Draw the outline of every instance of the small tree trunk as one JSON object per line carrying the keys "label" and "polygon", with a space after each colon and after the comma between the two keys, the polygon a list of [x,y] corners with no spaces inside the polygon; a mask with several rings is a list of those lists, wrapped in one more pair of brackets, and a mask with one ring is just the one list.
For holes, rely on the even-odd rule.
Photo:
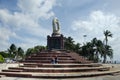
{"label": "small tree trunk", "polygon": [[103,63],[106,63],[106,55],[104,55],[104,58]]}

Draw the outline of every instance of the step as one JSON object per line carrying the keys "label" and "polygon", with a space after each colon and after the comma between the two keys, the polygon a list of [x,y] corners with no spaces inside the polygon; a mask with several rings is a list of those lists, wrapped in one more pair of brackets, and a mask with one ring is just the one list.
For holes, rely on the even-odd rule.
{"label": "step", "polygon": [[[31,62],[40,63],[51,63],[51,60],[26,60],[21,62],[30,62],[33,63]],[[75,60],[58,60],[58,63],[78,63],[80,62],[76,62]]]}
{"label": "step", "polygon": [[101,76],[105,75],[109,75],[120,72],[120,71],[108,71],[104,72],[86,72],[82,73],[78,72],[74,73],[52,73],[48,74],[48,73],[43,74],[45,73],[41,74],[37,73],[32,74],[32,77],[37,78],[50,78],[48,79],[53,78],[51,79],[55,78],[59,79],[58,78],[60,79],[61,77],[62,79],[65,78],[76,78],[89,77]]}
{"label": "step", "polygon": [[[51,60],[51,57],[32,57],[31,58],[27,58],[24,60]],[[69,57],[58,57],[58,60],[75,60]]]}
{"label": "step", "polygon": [[66,53],[60,52],[59,53],[53,52],[41,52],[36,54],[64,54]]}
{"label": "step", "polygon": [[[43,63],[47,64],[51,64],[51,62],[47,62],[35,61],[22,61],[22,63],[38,63],[38,64],[40,63],[45,64]],[[60,63],[67,64],[76,64],[81,62],[75,62],[71,61],[73,62],[58,62],[58,64],[62,64]]]}
{"label": "step", "polygon": [[89,64],[46,64],[32,63],[23,63],[25,64],[21,67],[32,67],[30,66],[35,67],[57,67],[55,68],[59,67],[57,68],[62,67],[98,67],[103,65],[101,64],[95,64],[97,63],[93,64],[95,63],[91,64],[93,63]]}
{"label": "step", "polygon": [[[55,56],[47,55],[34,55],[32,56],[29,57],[53,57]],[[66,55],[59,55],[56,57],[70,57],[72,56]]]}
{"label": "step", "polygon": [[65,53],[40,53],[38,54],[33,54],[36,55],[68,55]]}
{"label": "step", "polygon": [[87,68],[25,68],[24,67],[23,72],[38,72],[47,73],[45,72],[50,73],[59,73],[72,72],[88,72],[91,71],[89,72],[95,71],[93,72],[100,70],[101,69],[105,69],[110,70],[108,68],[110,67],[96,67],[98,68],[94,67],[90,68],[86,67]]}
{"label": "step", "polygon": [[47,53],[42,53],[30,54],[33,55],[68,55],[65,53],[53,53],[49,52]]}
{"label": "step", "polygon": [[[38,72],[47,73],[45,72],[52,73],[59,73],[62,72],[60,73],[69,72],[82,72],[95,71],[99,71],[101,69],[105,69],[109,70],[110,67],[88,67],[74,68],[46,68],[42,67],[38,68],[40,67],[33,68],[25,67],[21,69],[20,67],[20,69],[16,67],[17,68],[9,68],[9,70],[4,70],[4,73],[6,71],[7,72],[11,72],[9,71],[13,72],[17,71],[16,72],[18,71],[21,72],[21,71],[24,72]],[[12,71],[12,70],[13,70],[14,71]]]}
{"label": "step", "polygon": [[[51,64],[51,62],[41,62],[37,61],[39,62],[31,61],[33,62],[27,61],[22,61],[19,63],[32,63],[45,64]],[[60,62],[57,64],[79,64],[81,62]]]}
{"label": "step", "polygon": [[42,78],[49,79],[47,78],[51,79],[49,78],[54,79],[59,79],[57,78],[61,79],[59,78],[63,79],[66,78],[64,79],[75,78],[79,78],[86,77],[84,78],[89,77],[93,77],[98,76],[109,75],[113,74],[118,73],[120,72],[120,70],[115,70],[117,71],[111,71],[97,72],[84,72],[80,73],[82,72],[68,73],[35,73],[31,72],[33,73],[29,72],[30,73],[26,72],[21,72],[23,73],[19,72],[0,72],[0,75],[5,75],[9,77],[19,77],[34,78],[41,78],[44,79]]}
{"label": "step", "polygon": [[17,70],[10,69],[6,70],[2,70],[2,72],[22,72],[24,70],[18,70],[20,69]]}
{"label": "step", "polygon": [[32,77],[32,74],[28,73],[25,73],[21,72],[23,73],[13,72],[0,72],[0,75],[4,75],[10,77],[24,77],[28,78]]}
{"label": "step", "polygon": [[38,67],[38,65],[20,65],[20,67]]}
{"label": "step", "polygon": [[8,69],[20,70],[23,70],[25,68],[19,67],[8,67]]}

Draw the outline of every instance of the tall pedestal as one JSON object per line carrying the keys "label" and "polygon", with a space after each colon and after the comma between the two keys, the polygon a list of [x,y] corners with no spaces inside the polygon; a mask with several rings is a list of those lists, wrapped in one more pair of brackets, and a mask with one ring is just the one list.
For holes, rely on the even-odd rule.
{"label": "tall pedestal", "polygon": [[64,40],[63,35],[59,35],[59,36],[52,34],[54,35],[50,36],[48,34],[47,39],[47,47],[49,50],[56,49],[64,49]]}

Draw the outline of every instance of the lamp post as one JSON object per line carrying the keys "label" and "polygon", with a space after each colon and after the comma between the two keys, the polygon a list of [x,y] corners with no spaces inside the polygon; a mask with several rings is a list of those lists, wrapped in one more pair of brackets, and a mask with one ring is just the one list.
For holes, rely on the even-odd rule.
{"label": "lamp post", "polygon": [[87,42],[86,41],[86,39],[84,39],[88,36],[87,35],[83,35],[84,38],[83,43]]}

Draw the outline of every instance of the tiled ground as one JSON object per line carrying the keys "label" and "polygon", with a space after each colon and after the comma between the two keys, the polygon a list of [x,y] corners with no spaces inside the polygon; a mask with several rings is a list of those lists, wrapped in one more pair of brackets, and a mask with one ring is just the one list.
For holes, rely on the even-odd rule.
{"label": "tiled ground", "polygon": [[110,75],[108,76],[104,76],[100,77],[102,76],[97,77],[83,78],[78,78],[64,79],[46,79],[32,78],[25,78],[13,77],[15,78],[9,77],[1,77],[0,80],[120,80],[120,75],[116,75],[112,76],[114,75]]}

